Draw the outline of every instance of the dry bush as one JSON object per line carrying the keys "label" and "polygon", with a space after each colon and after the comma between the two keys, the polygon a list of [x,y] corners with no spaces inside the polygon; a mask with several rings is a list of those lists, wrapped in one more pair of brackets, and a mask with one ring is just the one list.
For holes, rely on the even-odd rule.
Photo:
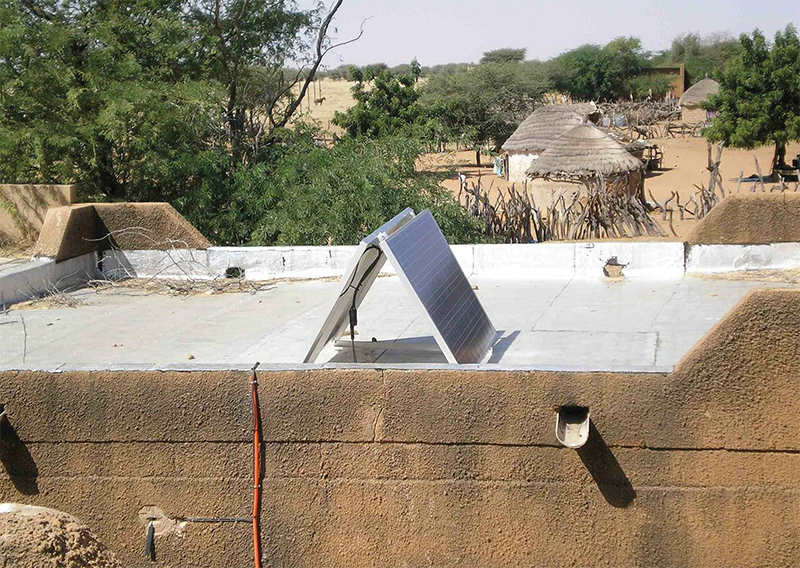
{"label": "dry bush", "polygon": [[551,202],[543,209],[537,205],[525,186],[520,192],[512,184],[507,196],[500,193],[493,204],[490,199],[488,191],[483,191],[479,184],[466,187],[465,206],[468,212],[483,222],[486,235],[509,243],[634,237],[647,236],[665,236],[660,227],[651,217],[643,204],[628,194],[623,182],[608,185],[604,178],[596,178],[585,183],[585,190],[570,196],[551,194]]}

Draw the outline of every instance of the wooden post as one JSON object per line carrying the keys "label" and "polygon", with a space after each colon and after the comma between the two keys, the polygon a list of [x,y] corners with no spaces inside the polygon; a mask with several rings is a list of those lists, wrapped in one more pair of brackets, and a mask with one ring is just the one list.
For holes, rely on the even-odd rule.
{"label": "wooden post", "polygon": [[754,157],[755,164],[759,181],[761,186],[762,192],[765,192],[765,186],[762,174],[759,163],[757,159],[757,157]]}

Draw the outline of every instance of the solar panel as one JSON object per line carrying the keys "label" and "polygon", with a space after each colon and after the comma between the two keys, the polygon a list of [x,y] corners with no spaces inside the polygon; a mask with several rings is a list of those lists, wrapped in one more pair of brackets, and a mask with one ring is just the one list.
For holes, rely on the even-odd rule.
{"label": "solar panel", "polygon": [[437,342],[450,363],[479,363],[494,341],[496,331],[458,263],[451,249],[429,210],[425,210],[393,234],[379,235],[380,247],[395,267],[399,276],[432,323]]}
{"label": "solar panel", "polygon": [[314,362],[326,345],[341,337],[349,322],[349,310],[354,303],[358,307],[377,277],[387,258],[379,246],[379,235],[392,235],[413,218],[414,212],[410,207],[404,210],[361,241],[348,269],[342,277],[340,289],[322,325],[303,362]]}

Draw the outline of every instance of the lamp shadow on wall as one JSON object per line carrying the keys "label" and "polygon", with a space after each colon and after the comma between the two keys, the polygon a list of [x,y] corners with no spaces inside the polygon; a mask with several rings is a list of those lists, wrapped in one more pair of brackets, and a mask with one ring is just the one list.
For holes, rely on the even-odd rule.
{"label": "lamp shadow on wall", "polygon": [[623,508],[629,506],[636,496],[635,490],[612,452],[595,426],[591,421],[588,442],[577,450],[578,455],[596,483],[606,501],[614,507]]}
{"label": "lamp shadow on wall", "polygon": [[0,422],[0,459],[7,474],[17,490],[24,495],[39,495],[38,480],[38,468],[26,445],[19,437],[13,426],[7,418]]}

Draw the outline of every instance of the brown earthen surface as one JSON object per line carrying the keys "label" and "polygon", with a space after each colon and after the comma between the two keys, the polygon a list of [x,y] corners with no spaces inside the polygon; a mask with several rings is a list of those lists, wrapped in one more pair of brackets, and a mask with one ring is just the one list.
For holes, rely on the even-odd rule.
{"label": "brown earthen surface", "polygon": [[775,242],[800,242],[800,193],[752,193],[731,195],[720,201],[685,239],[690,244],[767,244]]}
{"label": "brown earthen surface", "polygon": [[54,258],[60,261],[80,256],[98,250],[98,219],[94,208],[90,203],[60,207],[55,207],[48,210],[36,244],[33,251],[35,255]]}
{"label": "brown earthen surface", "polygon": [[[295,567],[448,566],[466,567],[557,566],[739,567],[800,565],[800,310],[800,290],[764,290],[751,293],[669,374],[454,371],[432,370],[323,370],[296,372],[262,372],[259,376],[266,459],[262,511],[264,565]],[[145,528],[139,513],[145,507],[160,508],[168,517],[247,516],[251,502],[251,417],[248,374],[240,372],[17,372],[0,373],[0,399],[10,416],[2,431],[2,459],[7,475],[0,480],[0,498],[67,509],[86,521],[128,566],[153,566],[143,555]],[[250,525],[188,523],[156,536],[157,565],[226,567],[251,565]],[[554,435],[555,409],[563,405],[588,405],[593,423],[588,444],[576,452],[559,446]]]}
{"label": "brown earthen surface", "polygon": [[48,208],[69,205],[76,200],[76,185],[30,184],[0,184],[0,244],[6,242],[24,246],[32,244],[42,226]]}
{"label": "brown earthen surface", "polygon": [[49,209],[34,250],[34,254],[55,258],[60,261],[79,256],[87,253],[112,247],[127,250],[204,249],[210,246],[209,241],[189,223],[168,203],[110,203],[106,204],[81,204]]}
{"label": "brown earthen surface", "polygon": [[210,246],[210,242],[168,203],[98,203],[94,205],[100,221],[101,238],[109,234],[111,243],[118,248],[125,250],[163,250],[172,248],[181,249],[204,249]]}
{"label": "brown earthen surface", "polygon": [[51,509],[6,503],[0,506],[0,565],[11,568],[121,568],[122,566],[111,551],[96,539],[90,530],[77,519],[65,513]]}

